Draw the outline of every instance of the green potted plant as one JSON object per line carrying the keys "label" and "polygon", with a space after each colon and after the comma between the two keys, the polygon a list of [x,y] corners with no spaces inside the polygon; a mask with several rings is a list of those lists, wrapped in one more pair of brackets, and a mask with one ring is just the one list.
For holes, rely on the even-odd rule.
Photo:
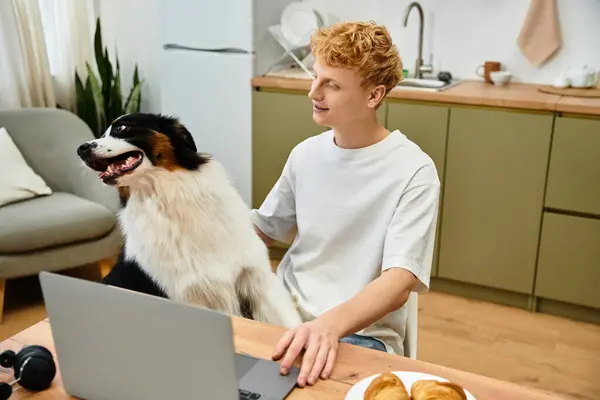
{"label": "green potted plant", "polygon": [[139,112],[141,99],[141,89],[143,81],[139,81],[138,68],[136,63],[133,78],[133,85],[125,101],[122,96],[120,66],[117,54],[115,54],[116,62],[116,71],[113,71],[113,67],[108,55],[108,50],[103,45],[102,41],[100,20],[98,17],[96,25],[94,40],[94,47],[96,66],[98,73],[99,79],[87,61],[86,66],[88,75],[84,85],[76,71],[75,73],[76,107],[75,112],[90,128],[96,137],[100,136],[115,119],[126,113]]}

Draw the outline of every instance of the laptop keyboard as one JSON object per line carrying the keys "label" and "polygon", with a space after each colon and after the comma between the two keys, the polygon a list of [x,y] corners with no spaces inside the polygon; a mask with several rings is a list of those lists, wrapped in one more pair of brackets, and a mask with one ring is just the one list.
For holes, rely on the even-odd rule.
{"label": "laptop keyboard", "polygon": [[260,399],[262,395],[244,390],[239,389],[239,399],[241,400],[245,400],[252,399],[250,400]]}

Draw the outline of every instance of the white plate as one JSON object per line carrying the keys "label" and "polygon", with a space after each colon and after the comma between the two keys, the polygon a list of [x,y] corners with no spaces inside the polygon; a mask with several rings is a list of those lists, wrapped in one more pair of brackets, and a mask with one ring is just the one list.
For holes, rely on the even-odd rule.
{"label": "white plate", "polygon": [[[401,379],[409,395],[413,383],[419,380],[435,380],[447,382],[448,380],[440,377],[424,373],[407,371],[391,371]],[[364,393],[372,381],[381,374],[375,374],[356,383],[348,392],[345,398],[347,400],[364,400]],[[468,400],[478,400],[465,389],[464,388]]]}
{"label": "white plate", "polygon": [[284,10],[281,16],[280,26],[285,39],[291,44],[295,46],[306,46],[310,44],[310,35],[319,28],[319,19],[311,6],[303,2],[296,2],[288,5]]}

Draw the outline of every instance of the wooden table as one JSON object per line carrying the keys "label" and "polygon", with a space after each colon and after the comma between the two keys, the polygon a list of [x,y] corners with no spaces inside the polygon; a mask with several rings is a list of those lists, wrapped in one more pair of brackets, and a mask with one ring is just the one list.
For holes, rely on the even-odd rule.
{"label": "wooden table", "polygon": [[[341,343],[336,366],[330,379],[320,381],[314,386],[294,390],[288,399],[343,399],[351,386],[360,380],[373,374],[389,371],[407,370],[433,374],[454,381],[467,389],[479,400],[521,399],[534,400],[555,400],[561,397],[532,390],[513,384],[473,374],[381,352],[362,348]],[[283,333],[283,329],[240,318],[233,318],[235,348],[239,351],[261,358],[270,359],[273,348]],[[40,344],[55,352],[49,321],[46,319],[4,341],[0,346],[0,352],[9,349],[17,351],[25,344]],[[55,399],[59,400],[74,399],[65,393],[59,371],[51,387],[43,392],[31,393],[21,389],[15,391],[10,400],[27,399]],[[0,369],[0,381],[12,381],[12,370]]]}

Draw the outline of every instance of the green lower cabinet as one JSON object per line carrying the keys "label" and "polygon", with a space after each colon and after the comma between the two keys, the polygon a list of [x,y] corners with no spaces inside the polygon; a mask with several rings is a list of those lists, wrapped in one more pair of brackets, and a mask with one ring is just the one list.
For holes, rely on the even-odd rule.
{"label": "green lower cabinet", "polygon": [[309,137],[321,133],[328,129],[315,123],[312,118],[312,103],[306,94],[295,92],[272,91],[266,90],[254,90],[253,94],[252,161],[252,189],[253,207],[259,207],[270,191],[280,175],[291,150],[299,143]]}
{"label": "green lower cabinet", "polygon": [[[386,126],[387,130],[393,130],[398,129],[430,156],[435,163],[440,181],[443,182],[447,133],[449,112],[449,108],[444,106],[428,105],[390,101],[388,107]],[[442,199],[440,199],[440,213],[438,217],[438,226],[432,266],[432,276],[437,276],[438,261]]]}
{"label": "green lower cabinet", "polygon": [[544,216],[540,247],[539,259],[535,289],[535,295],[540,297],[572,304],[600,309],[600,291],[598,287],[600,280],[600,220],[575,216],[558,214],[547,212]]}
{"label": "green lower cabinet", "polygon": [[553,209],[579,212],[589,214],[600,215],[600,119],[572,117],[557,117],[556,121],[550,161],[547,192],[546,197],[546,206]]}
{"label": "green lower cabinet", "polygon": [[444,169],[449,108],[442,106],[415,104],[390,101],[388,105],[388,112],[386,124],[387,130],[393,130],[398,129],[432,158],[436,166],[441,181],[445,170]]}
{"label": "green lower cabinet", "polygon": [[458,107],[450,109],[450,115],[443,201],[438,276],[443,278],[531,295],[533,289],[538,245],[544,201],[544,192],[553,120],[553,114],[547,114],[463,107]]}

